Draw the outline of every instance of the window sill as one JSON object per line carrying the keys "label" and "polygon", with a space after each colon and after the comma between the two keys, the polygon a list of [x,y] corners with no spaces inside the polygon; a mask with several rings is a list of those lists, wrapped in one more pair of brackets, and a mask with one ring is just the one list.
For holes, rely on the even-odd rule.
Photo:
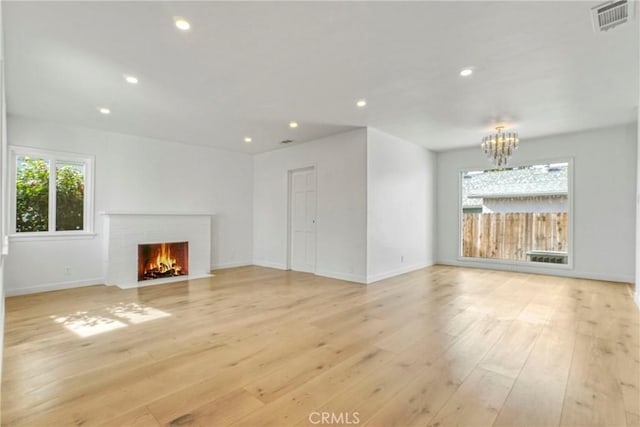
{"label": "window sill", "polygon": [[488,258],[458,256],[457,260],[460,262],[471,263],[475,264],[498,265],[517,267],[528,267],[537,269],[566,270],[573,270],[573,261],[570,257],[567,264],[554,263],[550,263],[531,261],[512,260]]}
{"label": "window sill", "polygon": [[74,232],[66,233],[62,232],[54,233],[43,232],[41,233],[35,233],[13,234],[9,236],[9,242],[16,242],[39,241],[72,240],[86,240],[95,238],[98,233],[88,232]]}

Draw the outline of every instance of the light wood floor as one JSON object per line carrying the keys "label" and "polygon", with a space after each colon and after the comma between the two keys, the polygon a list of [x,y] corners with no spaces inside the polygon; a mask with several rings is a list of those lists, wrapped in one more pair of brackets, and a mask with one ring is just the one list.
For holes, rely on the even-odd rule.
{"label": "light wood floor", "polygon": [[113,287],[97,286],[7,299],[2,398],[2,424],[46,426],[89,425],[131,426],[314,425],[326,411],[346,423],[377,426],[548,426],[565,425],[636,426],[640,424],[639,393],[639,313],[632,300],[629,285],[613,283],[440,266],[436,266],[367,286],[296,273],[253,267],[221,271],[209,279],[123,291]]}

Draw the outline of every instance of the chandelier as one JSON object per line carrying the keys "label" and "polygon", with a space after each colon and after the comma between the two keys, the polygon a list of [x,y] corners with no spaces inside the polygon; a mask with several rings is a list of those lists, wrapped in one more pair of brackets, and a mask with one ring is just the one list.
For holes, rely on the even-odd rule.
{"label": "chandelier", "polygon": [[495,133],[488,136],[484,137],[481,144],[481,148],[487,157],[495,166],[500,167],[506,166],[508,160],[516,149],[518,148],[519,139],[517,133],[513,132],[505,133],[503,126],[498,126]]}

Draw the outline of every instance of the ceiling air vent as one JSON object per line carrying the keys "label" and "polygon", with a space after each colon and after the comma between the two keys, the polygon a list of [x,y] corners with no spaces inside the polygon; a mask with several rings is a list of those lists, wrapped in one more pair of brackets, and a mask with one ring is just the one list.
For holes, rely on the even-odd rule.
{"label": "ceiling air vent", "polygon": [[611,1],[592,8],[592,21],[594,32],[601,32],[606,31],[620,24],[627,22],[632,13],[633,2],[629,2],[628,0],[621,0],[617,1]]}

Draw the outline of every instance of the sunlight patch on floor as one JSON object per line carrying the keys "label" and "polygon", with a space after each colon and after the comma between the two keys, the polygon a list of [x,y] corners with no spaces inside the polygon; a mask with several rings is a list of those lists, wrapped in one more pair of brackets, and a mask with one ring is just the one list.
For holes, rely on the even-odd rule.
{"label": "sunlight patch on floor", "polygon": [[105,332],[125,327],[128,325],[115,319],[96,315],[92,315],[85,312],[77,312],[67,316],[54,317],[54,321],[61,324],[65,327],[79,336],[84,338]]}
{"label": "sunlight patch on floor", "polygon": [[82,338],[88,337],[153,320],[169,317],[171,314],[155,308],[136,303],[119,303],[99,310],[99,313],[90,313],[87,311],[79,311],[75,313],[61,316],[50,316],[55,322],[62,325],[70,331]]}
{"label": "sunlight patch on floor", "polygon": [[172,316],[168,313],[148,306],[141,305],[136,303],[129,303],[127,304],[121,303],[106,309],[112,314],[133,324],[143,323],[144,322],[157,319]]}

